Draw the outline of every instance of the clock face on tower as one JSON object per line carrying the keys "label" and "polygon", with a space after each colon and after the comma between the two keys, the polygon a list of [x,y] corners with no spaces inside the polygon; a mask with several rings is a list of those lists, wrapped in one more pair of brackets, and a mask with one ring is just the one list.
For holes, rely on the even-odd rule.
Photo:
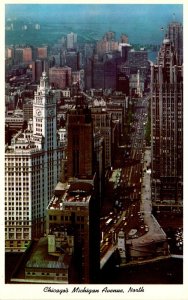
{"label": "clock face on tower", "polygon": [[37,109],[36,112],[37,116],[41,116],[42,113],[40,109]]}
{"label": "clock face on tower", "polygon": [[49,109],[48,112],[48,116],[51,117],[52,117],[54,112],[53,109]]}

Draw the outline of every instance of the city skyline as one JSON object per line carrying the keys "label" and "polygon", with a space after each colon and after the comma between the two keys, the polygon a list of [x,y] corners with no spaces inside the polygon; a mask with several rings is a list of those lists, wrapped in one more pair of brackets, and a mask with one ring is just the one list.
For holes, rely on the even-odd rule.
{"label": "city skyline", "polygon": [[[176,5],[170,4],[104,4],[30,4],[6,4],[5,15],[7,22],[7,18],[14,18],[16,14],[18,19],[23,13],[28,21],[32,19],[33,22],[44,24],[45,20],[45,16],[49,11],[49,6],[50,8],[49,22],[51,22],[55,19],[58,24],[66,25],[70,23],[72,30],[68,31],[79,35],[79,30],[88,23],[88,31],[95,27],[96,31],[99,29],[101,38],[106,31],[113,31],[117,33],[116,40],[117,40],[121,33],[127,33],[130,43],[138,43],[142,44],[143,38],[145,36],[145,42],[148,43],[151,41],[151,37],[156,36],[151,43],[161,45],[168,25],[171,22],[176,21],[183,24],[183,4],[178,4]],[[126,19],[124,23],[121,17],[117,18],[120,11],[123,16]],[[129,17],[124,14],[124,8],[127,7],[126,13],[129,14]],[[134,7],[138,8],[134,12],[134,17],[132,13]],[[140,31],[135,32],[135,28],[139,27]],[[62,22],[62,16],[64,17],[65,13],[67,16]],[[143,19],[145,15],[150,16],[147,21],[147,18]],[[64,12],[60,11],[60,7],[64,8]],[[30,14],[28,7],[32,8]],[[133,27],[134,20],[137,20]],[[91,12],[91,7],[95,8]],[[185,211],[187,207],[183,205]],[[183,197],[185,199],[185,192]],[[81,294],[76,296],[83,296]],[[56,9],[59,9],[58,13]],[[72,22],[69,22],[70,18]],[[78,33],[76,30],[78,27]],[[126,30],[120,30],[124,28]],[[46,295],[50,295],[48,292]],[[14,13],[16,8],[16,13]],[[19,14],[17,13],[19,9]],[[75,15],[76,12],[77,18]]]}

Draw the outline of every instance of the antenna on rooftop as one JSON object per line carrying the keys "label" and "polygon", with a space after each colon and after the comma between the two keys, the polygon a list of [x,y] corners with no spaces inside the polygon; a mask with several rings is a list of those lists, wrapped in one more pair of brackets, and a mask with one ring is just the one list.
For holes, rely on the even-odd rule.
{"label": "antenna on rooftop", "polygon": [[177,14],[173,13],[173,20],[175,23],[176,19],[176,15]]}
{"label": "antenna on rooftop", "polygon": [[46,74],[45,67],[46,63],[45,65],[45,59],[43,62],[43,73]]}

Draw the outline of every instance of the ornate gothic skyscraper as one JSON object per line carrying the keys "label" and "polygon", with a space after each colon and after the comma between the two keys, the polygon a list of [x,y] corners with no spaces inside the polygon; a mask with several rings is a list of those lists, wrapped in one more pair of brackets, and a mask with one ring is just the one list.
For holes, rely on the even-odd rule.
{"label": "ornate gothic skyscraper", "polygon": [[151,68],[151,120],[152,158],[152,197],[154,202],[158,201],[180,204],[183,199],[183,70],[182,65],[178,65],[177,53],[176,53],[175,48],[169,38],[165,38],[159,52],[157,65],[153,65]]}

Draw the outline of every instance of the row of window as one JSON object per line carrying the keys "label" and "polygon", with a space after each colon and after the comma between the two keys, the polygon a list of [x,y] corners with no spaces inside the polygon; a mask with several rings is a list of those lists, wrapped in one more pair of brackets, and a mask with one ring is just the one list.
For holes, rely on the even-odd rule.
{"label": "row of window", "polygon": [[[5,221],[12,221],[10,220],[15,221],[13,220],[19,221],[20,219],[20,217],[5,217]],[[25,221],[31,219],[28,217],[24,217],[21,219]]]}
{"label": "row of window", "polygon": [[19,221],[19,222],[15,220],[14,222],[10,221],[8,221],[6,222],[6,226],[9,226],[7,227],[12,226],[27,226],[31,225],[31,220],[30,222],[26,221]]}
{"label": "row of window", "polygon": [[[68,215],[63,216],[49,215],[49,220],[52,221],[52,220],[55,221],[61,219],[61,221],[72,221],[72,216],[66,216]],[[76,221],[80,222],[84,222],[84,216],[75,216],[76,220]]]}
{"label": "row of window", "polygon": [[31,275],[46,276],[55,276],[59,277],[59,276],[63,277],[67,277],[67,274],[65,273],[60,273],[62,274],[58,273],[50,273],[38,272],[34,273],[36,272],[26,272],[26,275],[30,275],[31,277]]}

